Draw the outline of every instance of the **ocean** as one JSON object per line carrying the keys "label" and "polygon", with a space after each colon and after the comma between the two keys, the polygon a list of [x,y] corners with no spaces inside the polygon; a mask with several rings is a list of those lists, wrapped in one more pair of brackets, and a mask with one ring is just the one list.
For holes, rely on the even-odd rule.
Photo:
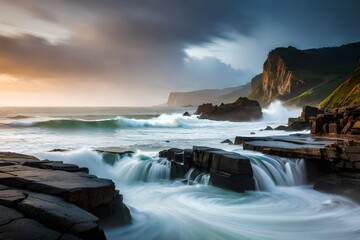
{"label": "ocean", "polygon": [[[225,139],[233,140],[237,136],[253,136],[282,135],[290,133],[281,131],[260,131],[267,126],[275,127],[287,123],[287,117],[298,117],[301,109],[288,109],[282,106],[280,102],[275,102],[265,109],[263,119],[255,122],[245,122],[241,123],[222,121],[200,120],[196,116],[188,117],[181,116],[185,111],[194,112],[195,108],[171,108],[163,107],[131,108],[104,108],[4,107],[0,108],[0,151],[11,151],[34,155],[42,159],[59,160],[88,167],[91,173],[101,177],[112,179],[124,197],[124,201],[131,210],[133,221],[132,225],[104,229],[108,239],[206,239],[337,239],[360,239],[360,206],[344,197],[316,192],[306,181],[306,173],[303,159],[280,158],[242,150],[242,146],[236,145],[220,144]],[[184,185],[181,180],[170,180],[169,161],[159,158],[158,152],[172,147],[183,148],[192,148],[192,146],[204,146],[220,148],[241,153],[251,159],[257,190],[244,193],[237,193],[213,187],[207,174],[197,175],[190,171],[186,177],[196,182],[196,185]],[[136,154],[119,158],[113,166],[105,163],[101,154],[93,150],[100,147],[123,147],[135,149]],[[64,149],[69,150],[64,152],[50,152],[54,149]]]}

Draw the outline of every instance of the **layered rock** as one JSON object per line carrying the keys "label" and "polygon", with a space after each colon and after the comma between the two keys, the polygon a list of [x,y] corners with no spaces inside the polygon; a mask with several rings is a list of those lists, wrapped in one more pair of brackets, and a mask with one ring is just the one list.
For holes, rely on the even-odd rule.
{"label": "layered rock", "polygon": [[236,137],[235,144],[242,144],[244,150],[258,151],[263,153],[282,157],[295,158],[304,158],[307,171],[307,178],[314,183],[314,189],[328,193],[337,194],[351,198],[356,201],[360,202],[360,143],[359,139],[350,141],[343,138],[315,137],[311,138],[310,135],[296,134],[297,135],[262,137]]}
{"label": "layered rock", "polygon": [[262,137],[243,137],[239,136],[235,138],[235,144],[243,145],[243,149],[262,152],[262,153],[284,157],[295,158],[303,158],[309,160],[320,160],[328,162],[335,169],[360,171],[360,139],[349,140],[342,138],[318,137],[314,138],[310,138],[310,135],[304,134],[295,134],[297,135]]}
{"label": "layered rock", "polygon": [[[101,215],[105,211],[110,212],[115,204],[121,205],[121,212],[117,216],[117,223],[121,225],[131,222],[130,212],[122,202],[122,199],[116,190],[114,183],[110,180],[98,178],[88,174],[88,169],[79,167],[73,164],[67,164],[57,161],[40,161],[34,157],[21,154],[2,152],[0,156],[0,207],[6,207],[8,222],[0,226],[0,237],[12,239],[76,239],[80,238],[91,239],[105,239],[105,235],[99,224],[100,219],[88,211]],[[29,235],[21,231],[13,231],[21,225],[21,229],[27,229]]]}
{"label": "layered rock", "polygon": [[200,105],[195,113],[196,114],[200,115],[199,118],[204,119],[218,120],[239,121],[247,121],[254,120],[258,119],[262,117],[262,110],[259,103],[257,101],[251,100],[243,97],[239,97],[234,103],[226,104],[222,104],[218,106],[208,103]]}
{"label": "layered rock", "polygon": [[342,108],[336,108],[322,114],[318,114],[310,118],[311,126],[311,134],[316,135],[337,136],[345,138],[360,138],[360,105]]}
{"label": "layered rock", "polygon": [[317,49],[299,50],[293,47],[283,48],[278,48],[270,52],[267,59],[264,64],[261,82],[250,94],[251,99],[256,99],[262,104],[266,105],[276,99],[282,100],[288,104],[303,105],[316,105],[338,87],[344,80],[346,76],[350,75],[356,64],[357,59],[360,54],[360,43],[354,43],[338,47]]}
{"label": "layered rock", "polygon": [[210,175],[210,180],[213,186],[215,186],[239,192],[242,192],[248,190],[254,190],[255,187],[252,168],[249,159],[237,153],[229,152],[219,149],[206,147],[194,146],[193,149],[171,149],[163,151],[159,153],[160,157],[166,158],[171,161],[171,179],[180,178],[184,178],[185,175],[192,167],[202,172],[209,173]]}

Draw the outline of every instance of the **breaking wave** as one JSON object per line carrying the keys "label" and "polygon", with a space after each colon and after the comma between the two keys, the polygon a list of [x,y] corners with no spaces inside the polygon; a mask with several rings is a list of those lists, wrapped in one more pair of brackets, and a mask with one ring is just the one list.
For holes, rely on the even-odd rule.
{"label": "breaking wave", "polygon": [[[162,114],[160,116],[148,119],[137,119],[131,118],[119,117],[108,119],[93,120],[75,119],[51,119],[31,121],[14,121],[8,125],[12,127],[37,127],[42,128],[65,129],[92,128],[110,129],[127,128],[181,128],[204,127],[208,127],[224,125],[224,122],[220,122],[208,120],[200,120],[195,116],[185,117],[180,114]],[[232,123],[226,122],[227,125]]]}
{"label": "breaking wave", "polygon": [[21,115],[18,115],[14,116],[10,116],[5,118],[12,119],[24,119],[31,118],[31,116]]}
{"label": "breaking wave", "polygon": [[262,110],[263,114],[263,121],[271,122],[278,121],[288,121],[288,118],[293,117],[299,117],[301,113],[301,108],[297,107],[292,107],[284,105],[281,101],[277,100],[271,103],[267,108],[263,108]]}

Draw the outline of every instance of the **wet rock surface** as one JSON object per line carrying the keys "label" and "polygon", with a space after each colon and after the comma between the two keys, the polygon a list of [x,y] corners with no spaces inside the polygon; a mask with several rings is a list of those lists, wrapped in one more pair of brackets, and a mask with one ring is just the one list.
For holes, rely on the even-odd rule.
{"label": "wet rock surface", "polygon": [[287,126],[283,125],[280,125],[274,128],[267,126],[263,131],[279,130],[280,131],[297,131],[310,130],[311,126],[310,121],[311,117],[315,116],[318,114],[322,114],[323,112],[322,110],[312,106],[304,105],[302,109],[302,112],[300,117],[294,118],[290,118],[289,117]]}
{"label": "wet rock surface", "polygon": [[111,216],[111,212],[116,212],[117,217],[113,223],[118,225],[130,223],[131,219],[129,209],[122,203],[122,197],[115,189],[115,185],[111,180],[103,179],[87,174],[88,170],[73,164],[65,164],[58,161],[54,162],[47,160],[41,161],[31,156],[13,153],[0,153],[0,209],[3,213],[0,218],[0,239],[106,239],[103,231],[99,224],[100,220],[94,213],[99,216],[106,213]]}
{"label": "wet rock surface", "polygon": [[227,104],[215,105],[208,103],[203,104],[199,106],[195,114],[200,115],[199,118],[204,119],[217,120],[240,121],[246,121],[260,119],[262,116],[262,110],[259,103],[254,100],[250,100],[244,97],[240,97],[239,99],[232,103]]}
{"label": "wet rock surface", "polygon": [[360,142],[355,139],[350,140],[346,138],[332,138],[324,136],[320,136],[315,137],[308,134],[293,134],[295,135],[283,136],[257,137],[236,137],[235,144],[242,144],[244,150],[251,150],[277,156],[293,158],[304,158],[309,166],[309,174],[317,168],[321,170],[313,177],[314,189],[329,193],[337,194],[348,197],[360,203]]}
{"label": "wet rock surface", "polygon": [[324,176],[318,179],[314,185],[314,189],[324,192],[341,195],[349,198],[359,203],[360,203],[360,173],[350,172],[345,172],[343,173],[335,173]]}
{"label": "wet rock surface", "polygon": [[249,159],[237,153],[225,151],[221,149],[198,146],[194,146],[193,149],[172,149],[161,151],[159,154],[160,157],[166,158],[171,161],[171,179],[180,178],[184,178],[185,174],[192,168],[194,168],[200,172],[210,173],[210,180],[213,186],[219,187],[239,192],[243,192],[247,190],[255,190],[252,167]]}
{"label": "wet rock surface", "polygon": [[221,142],[222,143],[226,143],[232,145],[233,143],[234,142],[229,139],[227,139]]}
{"label": "wet rock surface", "polygon": [[322,114],[318,114],[310,117],[311,129],[311,134],[314,135],[333,136],[345,138],[356,138],[360,141],[360,105],[350,107],[336,108],[328,111]]}
{"label": "wet rock surface", "polygon": [[192,115],[187,111],[185,112],[184,112],[182,116],[189,117]]}

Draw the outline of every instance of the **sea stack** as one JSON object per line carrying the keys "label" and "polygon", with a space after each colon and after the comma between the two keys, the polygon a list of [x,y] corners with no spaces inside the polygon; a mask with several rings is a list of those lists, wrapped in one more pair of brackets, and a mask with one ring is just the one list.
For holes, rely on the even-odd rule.
{"label": "sea stack", "polygon": [[227,104],[223,104],[223,103],[218,106],[210,103],[206,103],[199,106],[195,114],[198,114],[200,119],[220,120],[235,121],[249,121],[259,119],[262,117],[262,110],[258,101],[254,100],[250,100],[245,97],[239,97],[235,102]]}

